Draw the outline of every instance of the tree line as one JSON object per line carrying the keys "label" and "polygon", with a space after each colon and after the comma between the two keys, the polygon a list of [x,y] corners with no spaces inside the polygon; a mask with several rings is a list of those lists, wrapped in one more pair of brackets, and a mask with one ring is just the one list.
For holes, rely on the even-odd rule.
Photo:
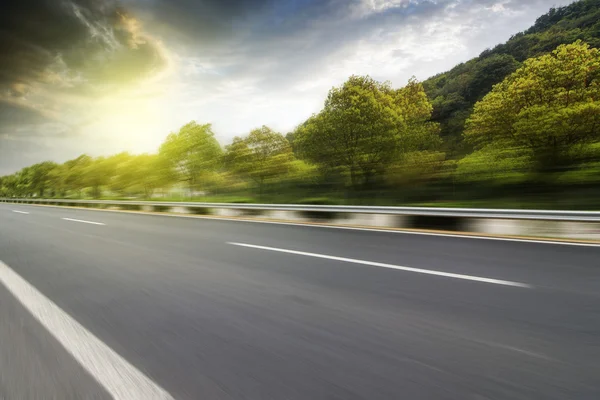
{"label": "tree line", "polygon": [[548,193],[566,188],[597,187],[600,180],[600,52],[584,42],[576,41],[541,56],[528,59],[476,103],[464,124],[462,137],[472,150],[460,158],[447,151],[439,123],[433,119],[434,108],[423,84],[412,78],[403,88],[393,88],[389,82],[379,82],[368,76],[352,76],[344,84],[329,91],[322,110],[285,135],[263,125],[223,146],[217,141],[211,125],[191,122],[167,136],[156,154],[133,155],[126,153],[94,158],[85,154],[61,164],[47,161],[27,167],[14,174],[0,178],[0,195],[6,197],[143,197],[170,196],[179,187],[187,197],[200,196],[242,197],[252,201],[356,202],[387,203],[492,197],[512,192],[518,197],[534,187],[545,187]]}

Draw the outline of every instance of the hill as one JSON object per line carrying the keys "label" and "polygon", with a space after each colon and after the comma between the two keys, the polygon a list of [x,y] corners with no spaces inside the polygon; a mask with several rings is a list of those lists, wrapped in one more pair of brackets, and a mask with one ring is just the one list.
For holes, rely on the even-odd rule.
{"label": "hill", "polygon": [[480,100],[498,83],[518,68],[526,59],[548,53],[561,44],[568,44],[580,39],[588,43],[593,47],[600,48],[600,0],[581,0],[564,7],[553,8],[546,14],[538,18],[532,27],[513,36],[505,43],[484,51],[477,57],[459,65],[448,71],[432,77],[423,82],[426,91],[433,104],[434,110],[432,119],[441,124],[446,150],[450,157],[459,157],[466,154],[472,150],[461,140],[465,120],[470,114],[475,103]]}

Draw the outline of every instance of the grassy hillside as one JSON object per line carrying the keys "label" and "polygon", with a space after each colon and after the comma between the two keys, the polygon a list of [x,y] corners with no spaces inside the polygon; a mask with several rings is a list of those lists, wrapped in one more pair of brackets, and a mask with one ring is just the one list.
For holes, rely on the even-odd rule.
{"label": "grassy hillside", "polygon": [[457,157],[467,154],[471,150],[462,142],[462,134],[466,118],[470,115],[473,105],[490,91],[492,86],[500,82],[519,67],[524,60],[550,52],[560,45],[570,43],[580,39],[585,41],[594,47],[600,47],[600,0],[581,0],[565,7],[553,8],[546,14],[538,18],[535,24],[527,30],[515,35],[505,43],[484,51],[479,57],[458,65],[449,71],[435,76],[424,82],[425,89],[434,106],[433,120],[441,124],[445,145],[450,157]]}

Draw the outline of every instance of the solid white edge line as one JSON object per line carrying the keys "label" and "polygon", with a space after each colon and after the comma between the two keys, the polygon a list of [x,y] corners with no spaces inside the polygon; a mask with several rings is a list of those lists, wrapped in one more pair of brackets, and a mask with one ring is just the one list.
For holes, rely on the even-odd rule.
{"label": "solid white edge line", "polygon": [[173,397],[90,332],[5,264],[0,261],[0,281],[25,307],[61,344],[96,381],[107,390],[112,397],[117,400],[173,400]]}
{"label": "solid white edge line", "polygon": [[451,278],[474,281],[493,284],[517,287],[526,288],[533,288],[533,286],[525,283],[473,276],[426,269],[408,267],[384,263],[341,257],[291,250],[241,243],[231,242],[227,242],[228,244],[245,247],[270,251],[306,256],[345,262],[385,268],[417,273],[440,276]]}
{"label": "solid white edge line", "polygon": [[83,220],[67,218],[62,218],[63,220],[77,222],[90,224],[99,225],[106,225],[103,223],[95,222]]}
{"label": "solid white edge line", "polygon": [[[462,234],[427,232],[404,230],[394,230],[382,228],[369,228],[335,225],[320,225],[316,224],[257,220],[218,217],[189,215],[178,215],[162,213],[142,212],[135,211],[99,209],[90,209],[74,208],[87,211],[122,213],[162,217],[169,217],[195,219],[205,219],[219,221],[255,223],[294,226],[320,228],[349,230],[413,235],[432,236],[456,238],[461,239],[473,239],[541,244],[560,245],[587,247],[600,247],[600,243],[585,243],[579,242],[559,241],[550,239],[546,240],[513,238],[509,237],[502,237],[482,236],[470,234]],[[38,206],[54,208],[73,208],[71,207],[44,205],[28,204],[28,206]]]}
{"label": "solid white edge line", "polygon": [[15,213],[25,214],[29,214],[31,213],[27,212],[16,210],[10,210]]}

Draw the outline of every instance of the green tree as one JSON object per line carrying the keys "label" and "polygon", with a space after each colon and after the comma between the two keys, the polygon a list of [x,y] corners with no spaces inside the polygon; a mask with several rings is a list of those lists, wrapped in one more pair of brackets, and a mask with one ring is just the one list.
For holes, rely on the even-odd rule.
{"label": "green tree", "polygon": [[267,182],[283,177],[290,172],[291,163],[294,159],[292,149],[289,142],[282,134],[275,132],[267,126],[262,127],[251,131],[249,135],[243,138],[236,137],[226,150],[225,159],[229,169],[241,176],[251,179],[258,186],[259,197],[262,197],[264,186]]}
{"label": "green tree", "polygon": [[115,174],[116,166],[111,158],[99,157],[92,160],[83,171],[83,181],[85,182],[84,187],[91,187],[91,193],[93,198],[97,199],[102,196],[102,187],[107,185]]}
{"label": "green tree", "polygon": [[127,152],[123,152],[110,157],[110,161],[113,165],[114,170],[114,174],[108,182],[108,187],[112,193],[116,193],[120,196],[125,196],[129,188],[135,184],[139,174],[135,174],[135,163],[131,162],[136,158]]}
{"label": "green tree", "polygon": [[151,198],[157,189],[167,187],[170,183],[169,179],[171,175],[165,174],[164,165],[161,165],[161,160],[159,156],[155,154],[140,154],[142,155],[133,156],[121,169],[127,172],[129,182],[128,186],[135,193],[140,193],[146,198]]}
{"label": "green tree", "polygon": [[210,124],[200,125],[193,121],[183,126],[178,133],[171,133],[161,146],[159,152],[160,156],[169,166],[174,175],[180,181],[186,182],[191,195],[195,189],[200,188],[203,174],[215,171],[218,167],[222,157],[222,150],[218,142],[215,138]]}
{"label": "green tree", "polygon": [[44,197],[47,192],[47,189],[51,189],[51,185],[52,171],[57,168],[57,164],[53,162],[48,161],[33,165],[28,168],[29,178],[29,183],[31,191],[35,193],[39,197]]}
{"label": "green tree", "polygon": [[574,146],[593,142],[600,139],[600,52],[596,49],[592,49],[586,44],[579,41],[570,45],[562,45],[550,54],[526,61],[522,67],[499,84],[480,102],[476,104],[474,112],[467,122],[465,138],[477,148],[483,148],[491,144],[497,147],[518,147],[528,149],[536,162],[538,170],[545,171],[569,164],[569,154]]}
{"label": "green tree", "polygon": [[60,198],[65,197],[67,188],[66,182],[67,172],[67,168],[65,164],[57,164],[48,174],[48,183],[51,197],[58,197]]}
{"label": "green tree", "polygon": [[81,155],[75,159],[67,161],[65,164],[65,184],[67,191],[75,191],[79,197],[81,197],[82,191],[86,186],[85,174],[86,170],[92,162],[92,158],[87,155]]}
{"label": "green tree", "polygon": [[428,122],[432,108],[421,84],[412,79],[405,88],[393,90],[388,83],[380,83],[369,77],[352,76],[347,82],[340,87],[331,89],[325,102],[324,109],[300,126],[295,134],[295,141],[302,156],[326,169],[340,168],[350,179],[351,186],[355,189],[372,187],[376,180],[381,177],[387,168],[404,153],[416,149],[423,150],[437,142],[437,125]]}
{"label": "green tree", "polygon": [[31,167],[25,167],[16,173],[16,178],[17,184],[16,182],[17,195],[21,197],[29,197],[33,196],[34,192],[32,189],[32,175],[33,175]]}
{"label": "green tree", "polygon": [[17,187],[17,178],[16,174],[14,174],[3,177],[2,181],[3,191],[4,195],[10,197],[15,197],[19,196],[18,190]]}
{"label": "green tree", "polygon": [[441,170],[444,165],[445,159],[445,153],[437,151],[415,151],[406,154],[400,161],[393,164],[388,170],[386,174],[386,181],[393,186],[400,187],[413,186],[426,183],[434,177]]}

